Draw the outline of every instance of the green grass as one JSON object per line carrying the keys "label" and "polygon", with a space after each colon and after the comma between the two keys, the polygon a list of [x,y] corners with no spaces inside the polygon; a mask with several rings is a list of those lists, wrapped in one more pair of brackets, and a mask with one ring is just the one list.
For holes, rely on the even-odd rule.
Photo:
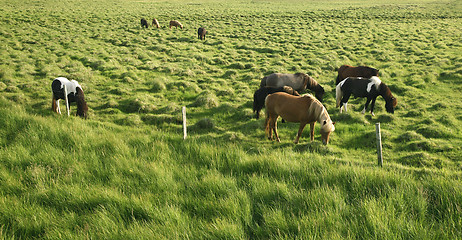
{"label": "green grass", "polygon": [[[462,234],[462,127],[462,103],[459,99],[462,88],[461,26],[462,8],[460,1],[276,1],[126,1],[109,0],[83,1],[0,1],[0,239],[11,239],[291,239],[458,239]],[[328,147],[321,144],[318,126],[315,132],[315,141],[310,142],[306,128],[299,145],[292,144],[299,125],[291,123],[277,124],[282,143],[274,143],[266,139],[263,127],[264,119],[255,120],[251,111],[253,95],[263,76],[273,72],[306,72],[326,88],[325,105],[331,117],[337,124]],[[360,114],[365,99],[351,99],[348,114],[340,114],[335,107],[335,69],[344,64],[373,66],[380,69],[381,78],[398,98],[398,106],[394,115],[386,113],[383,98],[377,98],[375,117]],[[89,120],[57,115],[50,110],[50,83],[58,75],[75,79],[83,86],[90,111]],[[384,160],[383,169],[376,166],[375,125],[381,122]],[[141,29],[139,22],[141,17],[159,19],[162,29]],[[188,139],[182,140],[181,107],[187,106]],[[205,26],[209,32],[205,41],[197,39],[197,27]],[[186,29],[168,29],[167,24],[174,19],[181,21]]]}

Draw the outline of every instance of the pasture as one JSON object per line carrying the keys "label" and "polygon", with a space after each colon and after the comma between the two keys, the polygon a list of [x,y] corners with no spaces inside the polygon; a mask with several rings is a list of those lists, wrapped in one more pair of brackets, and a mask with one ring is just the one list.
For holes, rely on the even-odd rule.
{"label": "pasture", "polygon": [[[457,239],[462,237],[462,32],[462,2],[457,0],[323,1],[283,0],[226,1],[82,0],[0,0],[0,238],[5,239],[393,239]],[[257,90],[263,77],[274,72],[307,73],[325,88],[323,103],[336,124],[327,146],[322,145],[317,123],[313,143],[309,139],[309,131],[305,129],[298,145],[292,144],[299,126],[294,123],[277,123],[281,144],[265,138],[264,117],[257,120],[252,112],[253,93]],[[369,66],[380,69],[380,79],[387,84],[398,101],[394,114],[385,112],[385,101],[379,96],[375,105],[374,116],[360,114],[366,99],[350,99],[347,113],[340,114],[335,102],[336,69],[344,64]],[[89,109],[88,119],[60,116],[51,111],[51,81],[60,76],[77,80],[83,88]],[[384,160],[383,168],[377,167],[375,128],[377,122],[381,123]],[[187,106],[188,138],[183,140],[181,106]],[[196,30],[204,26],[208,32],[205,40],[198,39]],[[168,29],[170,20],[178,20],[185,27]],[[146,18],[149,28],[141,28],[140,18]],[[152,18],[159,20],[160,28],[152,28]]]}

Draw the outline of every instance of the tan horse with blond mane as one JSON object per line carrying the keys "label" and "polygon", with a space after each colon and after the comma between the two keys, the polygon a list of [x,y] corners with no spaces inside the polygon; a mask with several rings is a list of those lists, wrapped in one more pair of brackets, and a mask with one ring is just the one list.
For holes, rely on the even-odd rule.
{"label": "tan horse with blond mane", "polygon": [[265,130],[268,137],[271,141],[273,138],[272,132],[274,132],[277,141],[280,142],[280,141],[277,131],[277,120],[280,116],[287,121],[290,122],[300,123],[298,133],[294,141],[295,144],[297,144],[304,128],[306,124],[310,123],[310,138],[312,142],[314,139],[314,131],[315,123],[319,122],[321,125],[320,131],[323,144],[327,145],[329,141],[329,136],[335,129],[334,124],[324,106],[316,98],[309,94],[301,96],[295,96],[282,92],[277,92],[267,96],[265,102],[266,111]]}

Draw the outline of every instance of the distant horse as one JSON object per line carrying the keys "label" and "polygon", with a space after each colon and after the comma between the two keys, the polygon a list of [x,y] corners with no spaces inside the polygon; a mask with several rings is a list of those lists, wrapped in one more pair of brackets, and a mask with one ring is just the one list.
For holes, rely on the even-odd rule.
{"label": "distant horse", "polygon": [[301,96],[295,96],[282,92],[277,92],[267,96],[265,102],[266,110],[265,131],[271,141],[273,137],[272,132],[273,130],[277,141],[280,142],[280,141],[277,131],[277,120],[280,116],[289,122],[295,122],[300,124],[297,136],[293,142],[297,144],[304,128],[306,124],[310,123],[310,138],[312,142],[314,139],[314,128],[316,121],[321,124],[320,131],[323,144],[327,145],[329,141],[329,136],[335,129],[334,124],[324,106],[316,98],[309,94]]}
{"label": "distant horse", "polygon": [[206,32],[207,32],[205,28],[201,27],[198,29],[198,38],[202,40],[205,40]]}
{"label": "distant horse", "polygon": [[142,18],[141,21],[141,27],[143,27],[148,28],[148,23],[146,19]]}
{"label": "distant horse", "polygon": [[365,66],[361,66],[355,67],[347,65],[342,65],[338,70],[338,75],[336,81],[336,85],[338,85],[340,81],[341,81],[348,77],[357,77],[370,78],[373,76],[379,76],[379,70],[377,69]]}
{"label": "distant horse", "polygon": [[170,21],[169,26],[170,30],[172,27],[173,26],[177,28],[180,27],[182,30],[183,28],[183,26],[179,21],[174,20]]}
{"label": "distant horse", "polygon": [[296,91],[291,87],[287,86],[282,86],[284,87],[263,87],[255,91],[254,96],[253,108],[253,112],[256,113],[256,119],[259,119],[260,112],[261,110],[264,106],[265,102],[265,98],[270,94],[277,92],[285,92],[295,96],[299,96],[299,93]]}
{"label": "distant horse", "polygon": [[318,100],[322,102],[324,93],[324,88],[320,84],[307,74],[303,73],[288,74],[282,73],[273,73],[264,77],[261,81],[260,87],[270,86],[273,87],[279,87],[288,86],[292,87],[295,91],[301,92],[307,89],[314,91],[315,95]]}
{"label": "distant horse", "polygon": [[65,99],[65,91],[64,87],[66,87],[67,95],[69,106],[70,111],[70,103],[76,102],[77,106],[77,111],[76,115],[86,119],[87,117],[88,107],[84,98],[84,94],[82,88],[77,81],[73,80],[69,81],[67,78],[61,77],[57,77],[59,78],[54,79],[51,85],[52,91],[52,110],[57,113],[61,114],[59,103],[59,99]]}
{"label": "distant horse", "polygon": [[378,77],[374,76],[370,78],[363,78],[349,77],[340,82],[336,87],[336,107],[340,107],[340,113],[342,113],[342,107],[344,107],[346,113],[347,109],[347,103],[350,96],[352,95],[356,97],[367,98],[364,108],[361,112],[364,114],[370,102],[372,101],[371,106],[371,115],[374,116],[373,112],[376,99],[379,95],[383,97],[386,102],[385,108],[387,112],[394,113],[394,109],[397,104],[397,100],[392,94],[390,90],[386,84],[382,82]]}
{"label": "distant horse", "polygon": [[155,18],[153,18],[152,23],[153,28],[155,25],[156,28],[160,28],[160,26],[158,20]]}

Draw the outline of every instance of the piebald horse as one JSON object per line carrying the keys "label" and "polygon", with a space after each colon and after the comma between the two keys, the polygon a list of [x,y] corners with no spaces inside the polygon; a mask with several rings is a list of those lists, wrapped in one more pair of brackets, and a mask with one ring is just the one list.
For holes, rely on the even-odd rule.
{"label": "piebald horse", "polygon": [[321,124],[320,131],[323,144],[327,145],[329,141],[329,136],[335,129],[334,125],[325,107],[316,98],[309,94],[301,96],[294,96],[284,92],[277,92],[267,96],[265,102],[266,112],[265,131],[271,141],[273,137],[273,131],[278,142],[280,142],[277,130],[277,120],[280,116],[289,122],[300,123],[298,133],[294,141],[295,145],[299,142],[302,132],[306,124],[310,123],[310,138],[312,142],[314,139],[314,131],[315,123],[317,122]]}
{"label": "piebald horse", "polygon": [[253,108],[253,112],[256,113],[256,119],[259,119],[261,109],[264,107],[265,102],[265,98],[270,94],[277,92],[285,92],[295,96],[299,96],[299,93],[289,86],[285,86],[281,87],[263,87],[255,91],[254,95]]}
{"label": "piebald horse", "polygon": [[287,74],[283,73],[273,73],[264,77],[261,81],[260,87],[270,86],[271,87],[279,87],[288,86],[292,87],[295,91],[301,92],[307,89],[314,91],[315,95],[318,100],[322,102],[324,93],[324,89],[318,82],[308,75],[304,73]]}
{"label": "piebald horse", "polygon": [[394,109],[397,104],[397,100],[392,94],[390,90],[386,84],[382,82],[378,77],[374,76],[370,78],[361,78],[349,77],[340,82],[336,87],[336,107],[340,107],[340,113],[342,113],[342,107],[347,111],[347,103],[351,95],[362,98],[364,97],[368,98],[362,111],[363,115],[371,101],[371,115],[374,116],[373,112],[376,99],[379,95],[383,97],[386,102],[385,108],[387,112],[394,113]]}
{"label": "piebald horse", "polygon": [[365,66],[357,66],[357,67],[346,65],[342,65],[338,70],[338,75],[336,79],[336,85],[337,85],[343,80],[348,77],[357,77],[370,78],[374,76],[379,76],[379,70],[377,69]]}
{"label": "piebald horse", "polygon": [[[87,117],[88,107],[84,98],[84,94],[82,88],[77,81],[73,80],[69,81],[67,78],[61,77],[57,77],[59,78],[54,79],[51,85],[52,91],[52,110],[57,113],[61,114],[59,103],[59,99],[66,99],[65,92],[67,92],[68,105],[73,102],[76,102],[77,106],[77,111],[76,115],[86,119]],[[69,111],[71,106],[66,106],[69,107]]]}

